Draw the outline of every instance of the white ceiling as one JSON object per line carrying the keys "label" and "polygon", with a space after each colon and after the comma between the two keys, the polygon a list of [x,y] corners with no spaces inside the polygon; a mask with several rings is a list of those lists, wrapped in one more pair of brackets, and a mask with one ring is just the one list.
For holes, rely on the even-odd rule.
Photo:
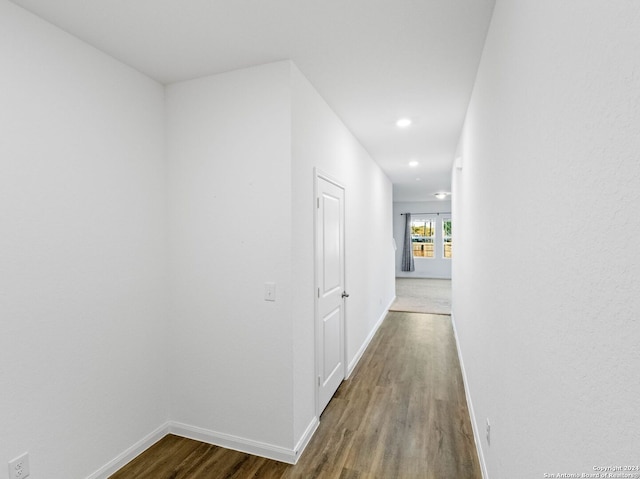
{"label": "white ceiling", "polygon": [[[495,0],[52,0],[12,0],[17,4],[162,83],[168,83],[285,59],[292,59],[394,183],[394,199],[398,201],[430,200],[436,191],[450,191],[450,171]],[[413,125],[405,129],[396,128],[395,121],[400,117],[413,118]],[[409,160],[416,160],[421,164],[414,169],[408,166]]]}

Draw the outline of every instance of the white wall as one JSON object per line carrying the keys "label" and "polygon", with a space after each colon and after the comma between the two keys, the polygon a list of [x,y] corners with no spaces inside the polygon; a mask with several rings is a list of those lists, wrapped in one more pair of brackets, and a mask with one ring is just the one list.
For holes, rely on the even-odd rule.
{"label": "white wall", "polygon": [[31,457],[31,478],[61,479],[85,477],[166,421],[169,413],[166,396],[165,233],[163,142],[163,87],[4,0],[0,4],[0,294],[0,475],[7,477],[6,462],[27,450]]}
{"label": "white wall", "polygon": [[[439,201],[409,202],[393,202],[393,235],[397,248],[395,252],[395,277],[406,277],[451,279],[452,264],[451,259],[443,257],[442,219],[451,217],[451,201]],[[435,249],[436,253],[434,258],[414,258],[415,271],[411,272],[402,271],[402,259],[405,229],[405,218],[402,213],[449,213],[438,215],[428,215],[427,217],[436,220],[436,236]],[[413,217],[418,218],[420,214]]]}
{"label": "white wall", "polygon": [[[174,421],[247,440],[291,449],[293,438],[292,410],[291,243],[291,113],[289,62],[282,62],[170,85],[167,89],[167,141],[170,185],[169,198],[170,220],[172,320],[171,335],[171,416]],[[277,302],[267,302],[263,299],[265,282],[277,283]]]}
{"label": "white wall", "polygon": [[[640,123],[640,3],[622,0],[612,2],[536,0],[514,2],[498,0],[468,113],[463,138],[463,170],[453,172],[453,202],[456,242],[453,269],[453,310],[483,455],[490,478],[535,477],[560,473],[593,473],[593,466],[637,465],[640,440],[640,382],[639,313],[640,256],[637,249],[640,232],[640,137],[637,130]],[[497,247],[494,234],[487,234],[486,216],[497,217],[502,246]],[[491,446],[484,439],[485,418],[491,420]]]}
{"label": "white wall", "polygon": [[315,198],[314,193],[314,167],[336,179],[345,187],[346,288],[350,295],[346,304],[346,334],[347,364],[353,368],[395,296],[393,261],[391,204],[391,182],[297,68],[292,63],[292,153],[293,269],[294,273],[293,298],[295,394],[295,436],[298,440],[314,416],[314,266],[313,243]]}
{"label": "white wall", "polygon": [[[281,62],[170,85],[167,90],[168,146],[170,193],[172,325],[173,352],[171,362],[172,420],[203,430],[210,438],[232,436],[247,444],[259,443],[270,448],[294,451],[315,421],[314,298],[314,166],[334,176],[346,186],[347,279],[350,296],[347,312],[347,361],[355,363],[394,296],[391,238],[391,183],[293,64]],[[263,301],[263,286],[266,281],[277,282],[277,302]],[[357,232],[370,228],[370,241],[363,245]]]}
{"label": "white wall", "polygon": [[[29,451],[33,478],[103,477],[126,456],[168,430],[225,440],[287,457],[314,423],[313,288],[313,166],[333,175],[346,185],[348,319],[347,360],[352,368],[375,331],[394,296],[390,182],[291,62],[281,62],[163,87],[6,1],[0,0],[0,126],[3,132],[0,144],[0,298],[3,333],[0,337],[0,463]],[[277,283],[277,302],[264,302],[264,282]],[[367,229],[370,240],[363,244],[358,233]]]}

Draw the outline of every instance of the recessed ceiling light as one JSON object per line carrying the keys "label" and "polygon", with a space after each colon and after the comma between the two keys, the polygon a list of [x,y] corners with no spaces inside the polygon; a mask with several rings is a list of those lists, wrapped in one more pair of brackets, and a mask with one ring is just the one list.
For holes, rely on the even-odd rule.
{"label": "recessed ceiling light", "polygon": [[410,167],[417,167],[419,164],[419,162],[414,160],[412,161],[410,161],[409,164]]}
{"label": "recessed ceiling light", "polygon": [[407,118],[402,118],[397,120],[396,125],[401,128],[405,128],[409,126],[412,122],[411,119]]}
{"label": "recessed ceiling light", "polygon": [[439,193],[435,193],[434,195],[436,198],[441,200],[446,198],[449,194],[450,193],[442,192],[437,192]]}

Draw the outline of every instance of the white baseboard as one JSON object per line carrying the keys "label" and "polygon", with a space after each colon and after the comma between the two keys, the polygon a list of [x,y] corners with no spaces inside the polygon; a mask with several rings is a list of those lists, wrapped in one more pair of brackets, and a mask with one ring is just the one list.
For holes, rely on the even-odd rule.
{"label": "white baseboard", "polygon": [[258,442],[181,423],[169,421],[159,427],[102,467],[85,479],[106,479],[165,436],[171,434],[246,453],[292,464],[296,463],[319,426],[318,418],[314,416],[296,446],[293,450]]}
{"label": "white baseboard", "polygon": [[[168,434],[174,434],[183,437],[198,440],[210,444],[295,465],[319,426],[319,419],[315,416],[309,424],[294,449],[290,449],[247,439],[173,421],[167,422],[139,441],[114,459],[85,479],[106,479],[129,462]],[[350,376],[386,317],[393,301],[397,298],[394,296],[374,326],[354,358],[349,365],[346,380]]]}
{"label": "white baseboard", "polygon": [[481,470],[483,479],[489,479],[489,477],[483,452],[480,431],[478,430],[476,418],[471,398],[470,391],[463,359],[453,313],[451,315],[451,319],[458,356],[465,390],[466,399],[471,421],[475,443],[479,461],[481,466]]}
{"label": "white baseboard", "polygon": [[315,415],[307,427],[301,438],[296,445],[294,450],[295,456],[295,460],[294,465],[298,461],[312,437],[316,431],[319,425],[319,421],[317,416]]}
{"label": "white baseboard", "polygon": [[346,371],[345,379],[348,379],[354,370],[375,335],[375,334],[383,322],[387,315],[391,306],[397,297],[394,294],[394,296],[387,306],[382,314],[379,318],[369,334],[351,362],[349,363],[347,373]]}
{"label": "white baseboard", "polygon": [[169,430],[169,421],[146,436],[112,460],[86,478],[87,479],[106,479],[154,444],[168,434]]}
{"label": "white baseboard", "polygon": [[206,429],[177,422],[171,422],[169,428],[169,433],[183,437],[234,450],[291,464],[297,463],[297,455],[295,450],[251,440]]}

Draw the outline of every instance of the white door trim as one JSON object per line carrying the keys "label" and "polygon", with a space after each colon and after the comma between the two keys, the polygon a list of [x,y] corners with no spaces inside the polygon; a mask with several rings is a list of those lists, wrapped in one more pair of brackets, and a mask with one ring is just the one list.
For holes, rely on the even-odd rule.
{"label": "white door trim", "polygon": [[[319,393],[320,389],[319,381],[320,375],[320,370],[319,331],[319,303],[318,292],[320,287],[318,270],[319,258],[318,230],[319,210],[318,206],[319,196],[319,180],[321,179],[330,183],[340,188],[344,191],[345,196],[343,204],[343,209],[345,228],[342,239],[342,250],[346,252],[346,188],[341,182],[330,175],[315,167],[314,170],[314,203],[313,207],[314,211],[314,343],[315,365],[314,371],[315,403],[315,410],[316,416],[319,420],[321,414]],[[343,350],[344,378],[346,378],[347,370],[347,316],[347,303],[343,304],[343,328],[342,332],[343,342]],[[343,280],[343,286],[347,291],[346,259],[344,263]]]}

